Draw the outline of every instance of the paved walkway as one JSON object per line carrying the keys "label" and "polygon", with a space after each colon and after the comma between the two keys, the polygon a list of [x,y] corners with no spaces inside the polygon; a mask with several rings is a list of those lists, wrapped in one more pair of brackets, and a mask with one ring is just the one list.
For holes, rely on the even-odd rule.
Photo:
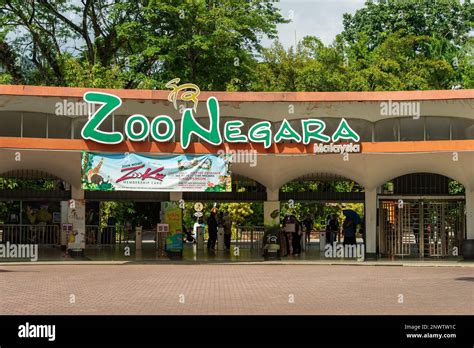
{"label": "paved walkway", "polygon": [[132,263],[120,265],[39,265],[0,265],[0,314],[455,314],[474,314],[474,270],[470,267],[407,267],[330,265],[281,265],[203,264],[199,265],[173,264],[140,264]]}

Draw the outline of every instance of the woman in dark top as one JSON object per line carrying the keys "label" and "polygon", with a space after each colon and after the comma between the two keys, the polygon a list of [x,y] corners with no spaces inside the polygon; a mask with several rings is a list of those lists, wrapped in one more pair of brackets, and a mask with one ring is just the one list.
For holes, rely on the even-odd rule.
{"label": "woman in dark top", "polygon": [[207,246],[208,249],[214,249],[217,239],[217,234],[218,224],[216,216],[216,211],[212,210],[208,219],[207,220],[208,230],[209,236]]}
{"label": "woman in dark top", "polygon": [[346,218],[343,224],[343,228],[344,240],[343,244],[346,245],[355,245],[356,243],[356,226],[352,220],[353,219],[347,218]]}

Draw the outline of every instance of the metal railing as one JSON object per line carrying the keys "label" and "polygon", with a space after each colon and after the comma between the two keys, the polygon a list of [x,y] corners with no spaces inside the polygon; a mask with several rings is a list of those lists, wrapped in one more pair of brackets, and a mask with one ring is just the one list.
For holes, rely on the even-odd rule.
{"label": "metal railing", "polygon": [[264,226],[237,226],[236,231],[235,247],[244,248],[254,250],[261,250],[263,246],[263,239],[265,231]]}
{"label": "metal railing", "polygon": [[134,239],[133,231],[128,231],[122,226],[106,226],[101,228],[97,225],[86,225],[86,232],[85,237],[86,241],[86,245],[108,245],[125,244],[129,242],[129,240]]}
{"label": "metal railing", "polygon": [[58,225],[26,225],[4,224],[0,224],[0,243],[4,243],[9,242],[13,244],[28,244],[51,245],[58,245],[60,242],[60,230]]}

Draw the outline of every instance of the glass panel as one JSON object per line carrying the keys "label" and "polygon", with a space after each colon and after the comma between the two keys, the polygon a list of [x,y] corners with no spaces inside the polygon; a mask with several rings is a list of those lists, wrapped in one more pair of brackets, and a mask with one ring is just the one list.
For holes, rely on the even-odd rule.
{"label": "glass panel", "polygon": [[451,118],[452,132],[452,139],[455,140],[474,139],[474,120],[465,119],[461,118]]}
{"label": "glass panel", "polygon": [[426,117],[426,121],[425,125],[426,129],[426,140],[449,140],[450,136],[450,119],[446,117]]}
{"label": "glass panel", "polygon": [[77,118],[73,119],[74,137],[74,139],[82,139],[81,132],[86,122],[86,117],[79,117],[81,118]]}
{"label": "glass panel", "polygon": [[424,121],[421,117],[417,119],[411,117],[407,118],[400,118],[400,141],[424,141]]}
{"label": "glass panel", "polygon": [[375,142],[392,141],[398,141],[398,119],[387,119],[379,121],[375,123]]}
{"label": "glass panel", "polygon": [[[371,142],[372,140],[372,123],[368,121],[360,119],[346,119],[349,125],[355,132],[359,134],[361,140],[359,141],[367,142]],[[329,135],[332,136],[332,132],[331,134],[327,134]]]}
{"label": "glass panel", "polygon": [[124,128],[125,122],[128,117],[129,116],[118,115],[114,115],[114,130],[123,134],[124,134]]}
{"label": "glass panel", "polygon": [[52,138],[71,139],[71,118],[69,117],[52,115],[48,115],[48,138]]}
{"label": "glass panel", "polygon": [[21,112],[0,112],[0,136],[9,137],[21,137]]}
{"label": "glass panel", "polygon": [[[340,119],[338,118],[323,118],[320,120],[323,120],[326,124],[326,129],[324,130],[324,134],[328,135],[330,137],[333,135],[337,128],[340,122]],[[352,123],[349,119],[349,125],[352,126]]]}
{"label": "glass panel", "polygon": [[47,120],[46,114],[34,113],[23,113],[23,137],[46,138],[46,126]]}

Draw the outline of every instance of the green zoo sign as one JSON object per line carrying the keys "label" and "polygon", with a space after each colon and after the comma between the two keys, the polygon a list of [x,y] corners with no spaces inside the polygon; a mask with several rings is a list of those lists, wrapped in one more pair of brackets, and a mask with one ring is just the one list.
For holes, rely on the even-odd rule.
{"label": "green zoo sign", "polygon": [[[274,143],[279,143],[286,140],[290,140],[307,145],[312,142],[327,143],[334,143],[342,141],[353,142],[358,142],[360,138],[343,117],[335,131],[331,136],[324,133],[326,126],[325,121],[318,119],[301,119],[302,135],[294,129],[285,117],[275,135],[272,132],[272,124],[268,121],[261,121],[251,126],[246,135],[241,129],[245,122],[239,120],[225,121],[223,137],[220,130],[220,123],[219,102],[214,96],[207,99],[207,106],[210,125],[207,129],[200,125],[194,117],[192,108],[185,109],[182,116],[180,138],[181,147],[187,150],[193,134],[210,144],[218,146],[222,144],[224,140],[229,143],[262,143],[266,149]],[[107,132],[99,129],[102,123],[115,111],[121,106],[122,100],[114,95],[101,92],[86,92],[83,97],[86,102],[92,104],[101,104],[100,108],[90,117],[82,129],[81,135],[85,140],[89,140],[104,144],[118,144],[124,141],[124,135],[119,131]],[[139,142],[147,139],[149,135],[157,142],[170,142],[174,137],[176,129],[174,120],[169,115],[159,115],[151,120],[140,114],[133,114],[126,120],[124,130],[126,137],[131,141]],[[160,125],[164,125],[165,131],[160,131]]]}

